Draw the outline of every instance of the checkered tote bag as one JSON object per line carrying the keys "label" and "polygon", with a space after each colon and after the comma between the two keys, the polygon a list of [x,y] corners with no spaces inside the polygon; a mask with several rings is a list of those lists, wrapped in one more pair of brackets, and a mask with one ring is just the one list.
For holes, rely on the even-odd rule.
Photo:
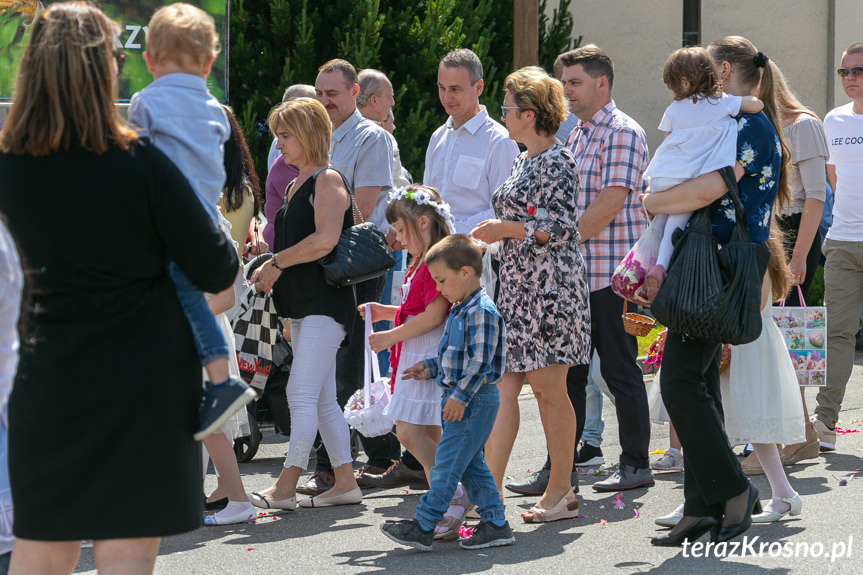
{"label": "checkered tote bag", "polygon": [[[241,377],[252,387],[263,391],[271,371],[274,367],[273,348],[279,328],[279,323],[273,300],[270,294],[258,294],[253,286],[248,286],[240,298],[239,308],[232,323],[234,332],[236,351]],[[245,266],[247,277],[261,262],[256,262],[257,258]]]}

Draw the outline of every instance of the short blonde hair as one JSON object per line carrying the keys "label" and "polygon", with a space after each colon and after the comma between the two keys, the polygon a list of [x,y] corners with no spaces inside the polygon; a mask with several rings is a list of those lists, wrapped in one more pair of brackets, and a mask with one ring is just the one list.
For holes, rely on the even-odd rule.
{"label": "short blonde hair", "polygon": [[196,64],[203,64],[209,57],[217,55],[221,48],[213,17],[199,8],[186,3],[178,2],[158,9],[149,21],[146,37],[146,52],[157,61],[164,58],[180,61],[177,56],[185,55],[193,59]]}
{"label": "short blonde hair", "polygon": [[329,165],[329,153],[332,131],[331,121],[323,105],[315,99],[304,97],[292,99],[279,105],[271,111],[268,117],[268,127],[276,137],[279,130],[285,130],[298,139],[304,150],[307,162],[313,165]]}
{"label": "short blonde hair", "polygon": [[557,80],[548,75],[542,68],[532,66],[519,69],[505,78],[505,90],[510,93],[516,105],[523,111],[534,111],[536,115],[535,128],[538,134],[547,136],[555,134],[567,116],[567,106],[564,98],[562,84]]}

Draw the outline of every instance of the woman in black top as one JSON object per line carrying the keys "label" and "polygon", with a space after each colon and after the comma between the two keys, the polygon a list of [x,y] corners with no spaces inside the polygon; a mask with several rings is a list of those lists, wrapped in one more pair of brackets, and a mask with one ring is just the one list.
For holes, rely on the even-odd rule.
{"label": "woman in black top", "polygon": [[[239,264],[235,249],[211,221],[181,172],[160,152],[127,128],[115,108],[117,66],[113,49],[119,26],[89,3],[55,3],[37,17],[19,69],[15,98],[0,136],[0,208],[19,247],[31,292],[30,304],[22,311],[24,322],[20,362],[9,404],[9,465],[15,515],[12,570],[21,573],[71,572],[75,568],[82,539],[94,539],[93,554],[100,572],[144,573],[152,571],[161,536],[192,530],[201,525],[201,445],[193,440],[202,393],[202,376],[192,334],[164,265],[166,251],[201,290],[216,293],[231,286]],[[106,512],[105,502],[122,504],[122,512]]]}
{"label": "woman in black top", "polygon": [[262,291],[272,290],[279,316],[290,319],[294,357],[287,392],[292,424],[291,439],[283,470],[273,486],[252,495],[251,501],[260,508],[294,509],[296,505],[296,488],[318,431],[330,456],[335,476],[335,486],[325,493],[300,503],[304,507],[319,507],[362,502],[362,494],[353,476],[348,427],[336,400],[336,353],[351,331],[356,305],[353,288],[333,288],[326,283],[318,260],[332,251],[338,241],[341,231],[353,225],[351,198],[339,173],[328,168],[331,123],[324,107],[313,98],[297,98],[284,103],[271,112],[268,125],[278,139],[277,147],[287,163],[299,166],[299,175],[288,187],[285,203],[275,218],[274,257],[257,271],[252,279]]}

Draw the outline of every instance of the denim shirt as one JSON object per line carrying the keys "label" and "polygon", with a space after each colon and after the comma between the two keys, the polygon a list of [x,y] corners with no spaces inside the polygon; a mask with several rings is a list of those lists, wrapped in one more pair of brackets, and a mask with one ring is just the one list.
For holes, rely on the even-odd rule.
{"label": "denim shirt", "polygon": [[145,136],[176,165],[186,178],[214,223],[218,223],[218,211],[216,205],[222,194],[226,179],[223,161],[224,145],[230,136],[231,130],[225,113],[221,105],[209,92],[203,78],[191,74],[175,73],[160,77],[132,97],[128,113],[130,122],[142,129]]}
{"label": "denim shirt", "polygon": [[483,384],[496,384],[501,380],[505,367],[505,325],[490,297],[481,286],[462,301],[452,307],[438,349],[438,357],[424,360],[422,364],[427,378],[434,378],[441,387],[454,388],[451,398],[465,407]]}

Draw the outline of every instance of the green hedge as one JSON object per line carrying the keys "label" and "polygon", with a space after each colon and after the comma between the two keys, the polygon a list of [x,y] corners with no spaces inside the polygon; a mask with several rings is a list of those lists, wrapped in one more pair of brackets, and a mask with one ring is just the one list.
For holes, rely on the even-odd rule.
{"label": "green hedge", "polygon": [[[477,53],[484,65],[486,86],[481,102],[493,110],[503,101],[502,81],[512,69],[513,4],[511,0],[361,0],[231,0],[229,98],[249,143],[259,174],[266,174],[266,159],[271,137],[266,128],[265,119],[270,109],[279,103],[285,87],[297,83],[314,84],[317,68],[327,60],[338,57],[350,61],[358,70],[370,67],[380,69],[390,77],[395,89],[397,136],[403,164],[418,180],[422,175],[425,150],[431,133],[447,119],[437,97],[436,77],[439,59],[451,50],[466,47]],[[549,72],[555,56],[579,43],[571,38],[573,23],[569,10],[570,0],[562,0],[550,19],[545,16],[545,0],[540,0],[540,61]]]}

